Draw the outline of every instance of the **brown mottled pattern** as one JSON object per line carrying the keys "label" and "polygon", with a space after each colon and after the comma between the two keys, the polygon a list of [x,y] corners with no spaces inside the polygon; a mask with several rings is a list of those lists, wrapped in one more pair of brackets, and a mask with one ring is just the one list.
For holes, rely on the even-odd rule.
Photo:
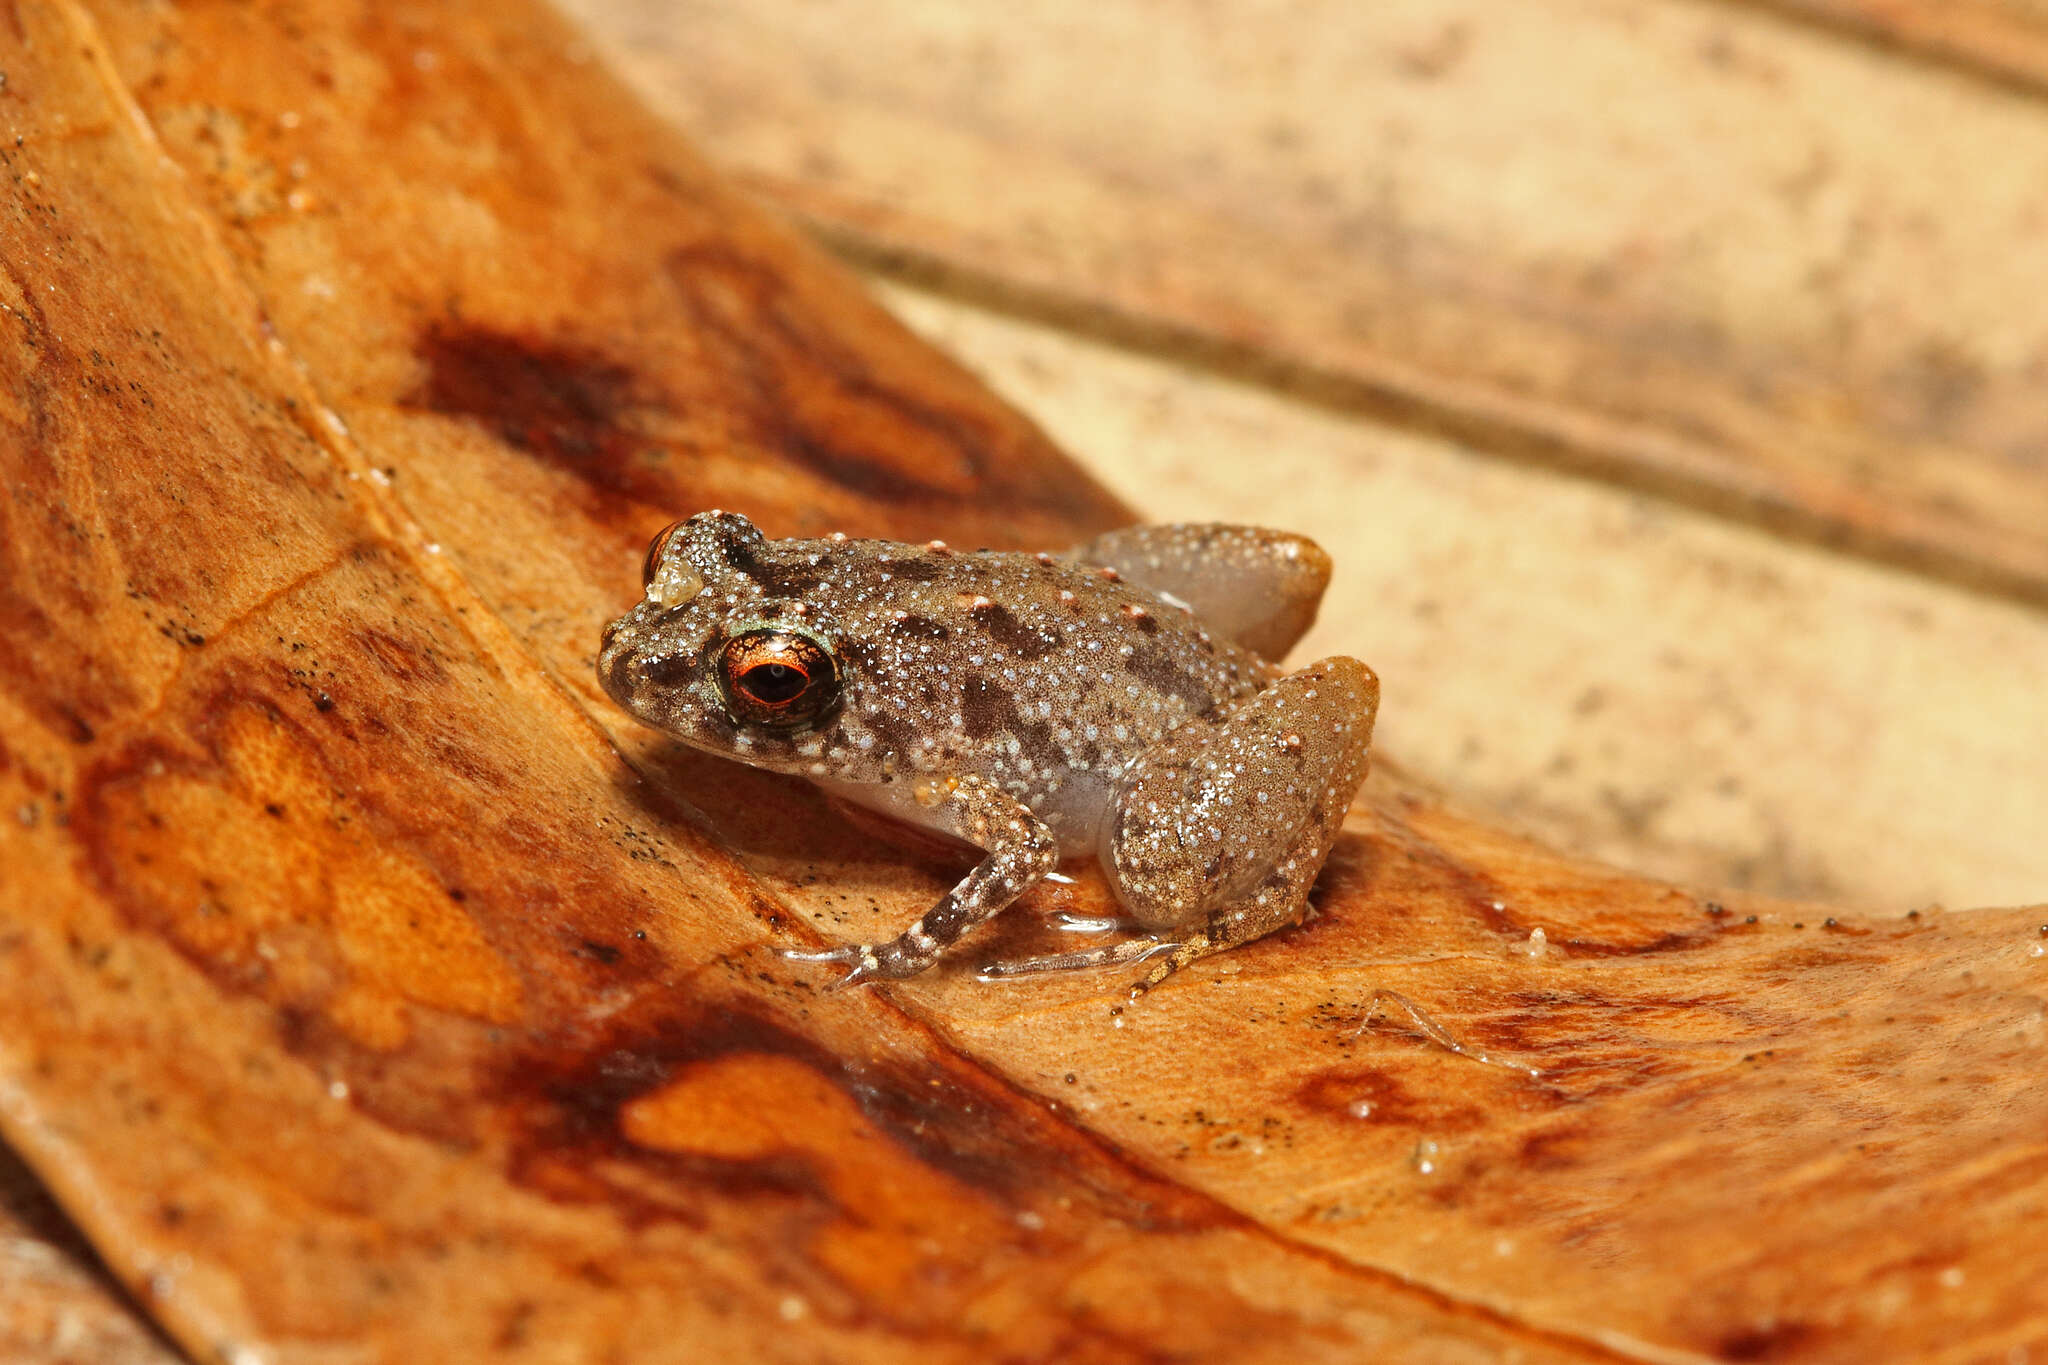
{"label": "brown mottled pattern", "polygon": [[[1194,957],[1255,938],[1297,918],[1350,797],[1364,777],[1378,685],[1364,665],[1339,658],[1283,680],[1244,641],[1281,654],[1312,620],[1330,561],[1305,538],[1243,526],[1174,526],[1114,532],[1068,558],[845,538],[770,541],[743,515],[708,511],[657,535],[644,568],[646,597],[607,629],[598,671],[607,691],[637,717],[701,749],[826,783],[855,801],[966,840],[990,855],[963,883],[889,945],[834,950],[825,957],[857,964],[853,977],[916,975],[970,928],[1000,911],[1051,870],[1058,854],[1105,850],[1117,892],[1140,925],[1179,937],[1155,979]],[[801,724],[751,712],[730,677],[735,643],[763,635],[828,653],[836,696],[807,692]],[[1120,947],[1058,965],[1098,965],[1134,951]]]}

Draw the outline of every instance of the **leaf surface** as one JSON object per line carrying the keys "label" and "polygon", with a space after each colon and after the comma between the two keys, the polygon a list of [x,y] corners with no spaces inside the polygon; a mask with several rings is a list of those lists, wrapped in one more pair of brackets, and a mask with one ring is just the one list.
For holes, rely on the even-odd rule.
{"label": "leaf surface", "polygon": [[[1884,924],[1764,902],[1723,906],[1502,838],[1383,772],[1352,819],[1307,926],[1222,957],[1119,1014],[1121,977],[980,985],[973,961],[1051,941],[1040,914],[1105,906],[1098,877],[1038,893],[951,968],[889,990],[831,994],[776,950],[884,933],[921,912],[962,868],[957,857],[851,821],[803,786],[678,751],[605,704],[589,668],[600,626],[634,594],[644,540],[674,515],[723,504],[782,534],[848,532],[1057,548],[1125,515],[1021,418],[908,335],[804,242],[734,195],[595,67],[554,17],[530,6],[23,4],[0,22],[10,113],[0,416],[0,875],[0,1125],[142,1305],[197,1358],[308,1360],[1414,1359],[1965,1358],[2042,1335],[2029,1225],[2048,1186],[2040,912],[1979,912]],[[1509,1067],[1455,1056],[1416,1037],[1391,989]]]}

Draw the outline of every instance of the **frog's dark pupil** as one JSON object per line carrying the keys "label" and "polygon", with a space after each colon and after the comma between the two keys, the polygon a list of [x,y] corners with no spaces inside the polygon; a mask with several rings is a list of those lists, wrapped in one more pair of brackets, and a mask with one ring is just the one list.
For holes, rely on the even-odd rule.
{"label": "frog's dark pupil", "polygon": [[773,705],[788,702],[800,694],[809,682],[808,677],[798,669],[781,664],[771,663],[752,667],[742,676],[746,693],[763,703]]}
{"label": "frog's dark pupil", "polygon": [[734,635],[721,648],[718,679],[729,713],[736,722],[776,729],[789,729],[810,724],[831,710],[839,695],[839,680],[835,662],[826,648],[807,636],[783,629],[761,628]]}

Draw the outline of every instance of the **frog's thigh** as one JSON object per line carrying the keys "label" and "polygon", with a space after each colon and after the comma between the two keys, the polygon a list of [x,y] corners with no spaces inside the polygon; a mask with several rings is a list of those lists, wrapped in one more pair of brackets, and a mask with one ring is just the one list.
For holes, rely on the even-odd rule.
{"label": "frog's thigh", "polygon": [[1266,659],[1279,659],[1312,624],[1331,571],[1330,557],[1310,539],[1264,528],[1211,524],[1180,524],[1137,527],[1107,533],[1070,553],[1079,562],[1115,568],[1126,581],[1182,600],[1209,626]]}
{"label": "frog's thigh", "polygon": [[1210,937],[1209,951],[1256,937],[1296,916],[1366,770],[1379,686],[1370,669],[1353,659],[1338,657],[1316,662],[1208,718],[1187,722],[1135,762],[1119,788],[1104,850],[1114,887],[1136,920],[1171,937]]}

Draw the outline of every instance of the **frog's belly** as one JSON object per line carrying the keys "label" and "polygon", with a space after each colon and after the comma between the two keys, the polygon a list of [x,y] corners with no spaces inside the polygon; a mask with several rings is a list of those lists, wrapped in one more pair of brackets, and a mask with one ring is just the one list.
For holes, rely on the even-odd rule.
{"label": "frog's belly", "polygon": [[[1112,780],[1086,771],[1068,770],[1053,792],[1028,795],[1025,803],[1054,833],[1063,856],[1094,855],[1099,848],[1099,835],[1113,790]],[[953,835],[954,831],[947,827],[941,810],[917,801],[915,779],[878,783],[814,780],[817,786],[837,797],[913,825]]]}

